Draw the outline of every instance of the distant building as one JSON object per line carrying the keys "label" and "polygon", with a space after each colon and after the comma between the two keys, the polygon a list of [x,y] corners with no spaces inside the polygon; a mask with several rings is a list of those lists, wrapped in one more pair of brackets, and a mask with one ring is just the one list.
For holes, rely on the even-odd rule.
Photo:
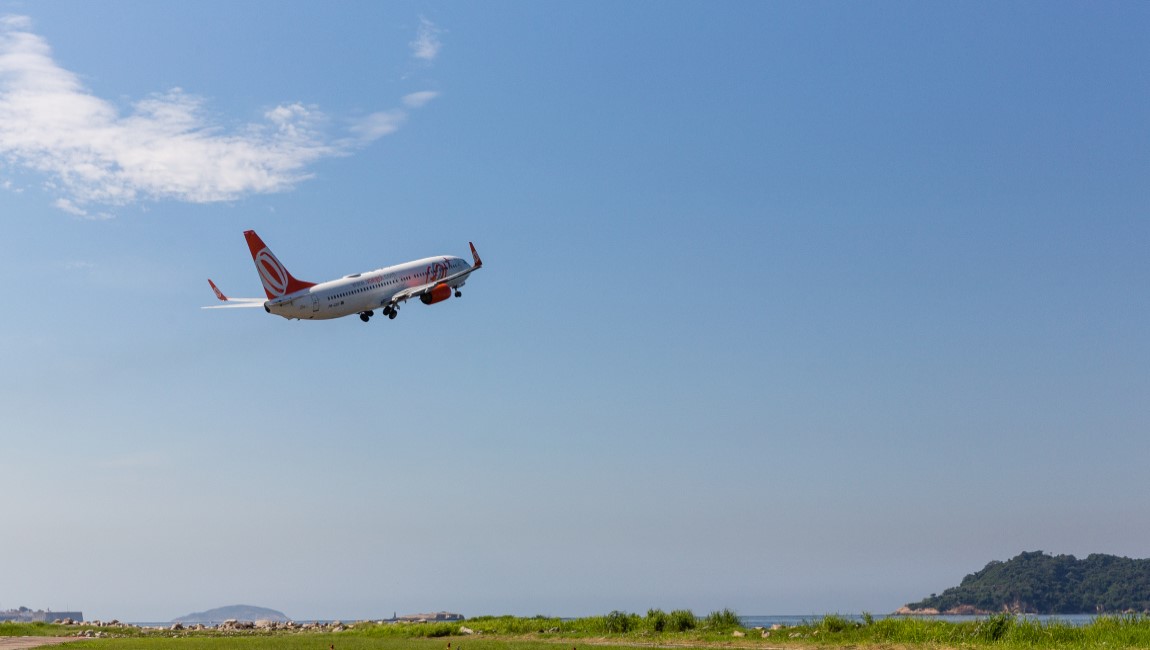
{"label": "distant building", "polygon": [[459,614],[442,611],[443,612],[412,614],[397,617],[393,615],[393,620],[400,622],[433,622],[460,621],[465,620],[463,616]]}
{"label": "distant building", "polygon": [[76,611],[70,611],[32,610],[26,607],[19,607],[21,608],[4,611],[0,611],[0,622],[52,622],[58,620],[70,619],[74,621],[83,621],[83,616],[82,612]]}

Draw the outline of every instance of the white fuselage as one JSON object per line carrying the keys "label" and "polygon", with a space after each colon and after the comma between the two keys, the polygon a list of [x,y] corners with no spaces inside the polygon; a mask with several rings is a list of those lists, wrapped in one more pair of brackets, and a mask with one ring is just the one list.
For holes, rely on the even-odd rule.
{"label": "white fuselage", "polygon": [[[324,320],[380,309],[401,291],[431,283],[471,267],[465,260],[452,256],[441,256],[422,259],[368,272],[354,274],[335,280],[324,282],[299,291],[266,301],[263,306],[270,313],[290,319]],[[448,284],[454,290],[466,283],[465,276]]]}

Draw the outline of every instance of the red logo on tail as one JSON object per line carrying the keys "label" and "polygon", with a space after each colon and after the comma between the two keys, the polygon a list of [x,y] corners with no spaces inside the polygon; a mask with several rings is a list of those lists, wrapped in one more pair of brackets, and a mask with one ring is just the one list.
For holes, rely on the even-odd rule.
{"label": "red logo on tail", "polygon": [[254,259],[264,287],[270,298],[281,296],[286,292],[289,282],[289,275],[283,266],[274,255],[265,247],[256,254]]}
{"label": "red logo on tail", "polygon": [[293,277],[283,264],[276,257],[253,230],[243,232],[264,288],[269,300],[313,286],[314,283],[301,281]]}

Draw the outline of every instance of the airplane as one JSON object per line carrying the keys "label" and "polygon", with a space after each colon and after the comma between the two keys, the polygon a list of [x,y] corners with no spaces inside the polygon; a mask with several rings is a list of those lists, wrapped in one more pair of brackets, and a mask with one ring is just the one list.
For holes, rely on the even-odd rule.
{"label": "airplane", "polygon": [[293,276],[253,230],[247,230],[244,235],[267,296],[267,300],[256,298],[228,298],[209,277],[208,281],[218,300],[226,304],[210,306],[203,309],[263,307],[266,312],[291,320],[327,320],[355,314],[364,322],[368,322],[377,308],[390,319],[396,318],[401,304],[416,297],[427,306],[444,301],[454,293],[457,298],[462,296],[460,289],[473,271],[482,268],[482,262],[473,243],[469,243],[474,263],[469,264],[463,259],[451,256],[430,257],[319,283],[301,281]]}

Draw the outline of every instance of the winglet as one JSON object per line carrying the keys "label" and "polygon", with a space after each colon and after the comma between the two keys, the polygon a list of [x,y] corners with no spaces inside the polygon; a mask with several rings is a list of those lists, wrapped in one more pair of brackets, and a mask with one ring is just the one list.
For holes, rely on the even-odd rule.
{"label": "winglet", "polygon": [[209,277],[208,281],[216,296],[220,301],[228,301],[228,299],[222,292],[214,283]]}
{"label": "winglet", "polygon": [[469,242],[470,248],[473,256],[474,264],[473,263],[474,268],[482,268],[482,261],[477,252],[475,247],[473,243]]}

